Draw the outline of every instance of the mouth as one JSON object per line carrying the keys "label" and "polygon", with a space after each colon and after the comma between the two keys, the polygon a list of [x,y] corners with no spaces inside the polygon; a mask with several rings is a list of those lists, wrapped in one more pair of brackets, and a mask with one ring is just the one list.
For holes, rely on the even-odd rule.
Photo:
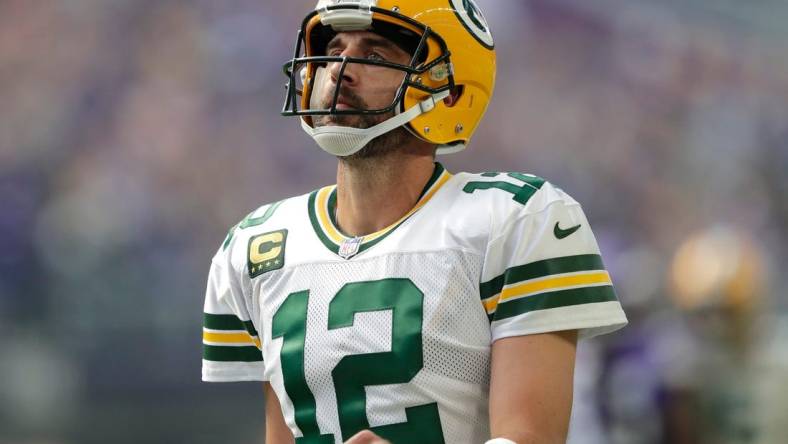
{"label": "mouth", "polygon": [[[364,110],[365,106],[364,102],[351,91],[344,91],[344,88],[337,97],[336,102],[335,109],[339,111]],[[334,95],[335,91],[330,91],[330,95],[325,96],[322,104],[324,109],[331,109],[331,106],[334,99]]]}
{"label": "mouth", "polygon": [[336,110],[357,110],[361,109],[352,99],[344,96],[340,96],[337,100],[336,105]]}
{"label": "mouth", "polygon": [[[318,126],[331,126],[336,125],[353,126],[355,127],[361,125],[359,118],[353,111],[361,111],[365,109],[366,105],[360,97],[356,97],[353,92],[343,92],[338,95],[334,109],[337,112],[349,112],[349,114],[330,114],[321,116],[313,121]],[[324,110],[331,110],[334,98],[334,91],[330,91],[330,94],[325,95],[321,101],[321,105]]]}

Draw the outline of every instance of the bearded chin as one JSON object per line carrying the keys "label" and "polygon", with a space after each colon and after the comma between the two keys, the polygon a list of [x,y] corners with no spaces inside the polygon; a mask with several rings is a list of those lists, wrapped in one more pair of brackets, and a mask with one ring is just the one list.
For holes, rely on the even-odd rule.
{"label": "bearded chin", "polygon": [[365,145],[362,149],[351,155],[338,158],[342,161],[349,163],[356,163],[372,159],[384,157],[398,152],[404,145],[410,134],[404,127],[398,127],[373,139]]}
{"label": "bearded chin", "polygon": [[[373,139],[360,150],[350,156],[338,157],[342,161],[352,163],[360,161],[382,157],[391,154],[406,141],[410,134],[404,127],[398,127]],[[394,112],[378,115],[322,115],[313,117],[313,123],[315,127],[334,125],[351,127],[361,129],[366,129],[376,125],[394,116]],[[323,109],[328,109],[329,105],[323,104]]]}

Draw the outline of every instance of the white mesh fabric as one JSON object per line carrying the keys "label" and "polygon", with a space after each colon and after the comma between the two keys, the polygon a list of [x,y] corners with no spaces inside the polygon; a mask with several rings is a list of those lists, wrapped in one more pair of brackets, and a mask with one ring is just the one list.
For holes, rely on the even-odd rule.
{"label": "white mesh fabric", "polygon": [[343,157],[353,154],[365,146],[375,135],[359,131],[350,131],[357,128],[334,126],[326,126],[315,129],[312,136],[316,143],[323,149],[333,155]]}
{"label": "white mesh fabric", "polygon": [[[277,289],[275,298],[262,298],[263,324],[270,325],[270,320],[289,293],[310,289],[307,321],[304,366],[308,386],[316,399],[318,424],[322,433],[333,433],[337,443],[342,443],[334,384],[331,374],[332,370],[346,355],[388,351],[391,345],[392,310],[356,313],[352,327],[327,330],[329,304],[345,283],[380,280],[390,278],[408,278],[424,293],[422,326],[423,368],[409,383],[366,387],[367,417],[372,427],[406,421],[405,408],[434,402],[438,403],[444,438],[447,443],[477,443],[489,438],[487,407],[488,393],[490,333],[489,324],[478,297],[478,279],[481,268],[481,258],[471,254],[454,251],[421,253],[392,253],[381,256],[325,263],[298,265],[283,272],[267,282],[265,287]],[[285,398],[279,361],[282,338],[270,341],[270,330],[265,341],[266,369],[281,400]],[[287,421],[298,437],[291,407],[283,409]]]}

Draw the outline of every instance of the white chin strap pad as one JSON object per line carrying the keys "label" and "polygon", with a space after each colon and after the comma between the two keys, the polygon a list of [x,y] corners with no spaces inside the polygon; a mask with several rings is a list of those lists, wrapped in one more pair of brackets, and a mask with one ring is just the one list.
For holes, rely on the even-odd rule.
{"label": "white chin strap pad", "polygon": [[342,126],[325,126],[314,128],[301,119],[301,124],[304,131],[311,136],[322,149],[333,155],[343,157],[351,155],[359,151],[373,139],[394,129],[406,124],[421,114],[431,111],[435,106],[435,104],[449,96],[449,90],[434,94],[406,111],[369,128],[362,129]]}

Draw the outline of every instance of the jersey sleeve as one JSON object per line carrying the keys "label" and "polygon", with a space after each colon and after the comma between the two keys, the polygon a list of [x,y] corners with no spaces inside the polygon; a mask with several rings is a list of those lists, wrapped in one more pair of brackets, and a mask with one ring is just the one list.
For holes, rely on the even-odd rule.
{"label": "jersey sleeve", "polygon": [[626,325],[627,320],[615,293],[609,273],[605,269],[595,237],[579,204],[561,191],[546,183],[524,209],[501,224],[488,243],[480,290],[483,305],[491,323],[492,341],[506,337],[566,330],[578,330],[581,339],[613,331]]}
{"label": "jersey sleeve", "polygon": [[213,258],[210,269],[204,305],[203,332],[202,380],[209,382],[250,381],[262,381],[264,371],[260,340],[246,305],[241,284],[230,263],[229,252],[222,248]]}

